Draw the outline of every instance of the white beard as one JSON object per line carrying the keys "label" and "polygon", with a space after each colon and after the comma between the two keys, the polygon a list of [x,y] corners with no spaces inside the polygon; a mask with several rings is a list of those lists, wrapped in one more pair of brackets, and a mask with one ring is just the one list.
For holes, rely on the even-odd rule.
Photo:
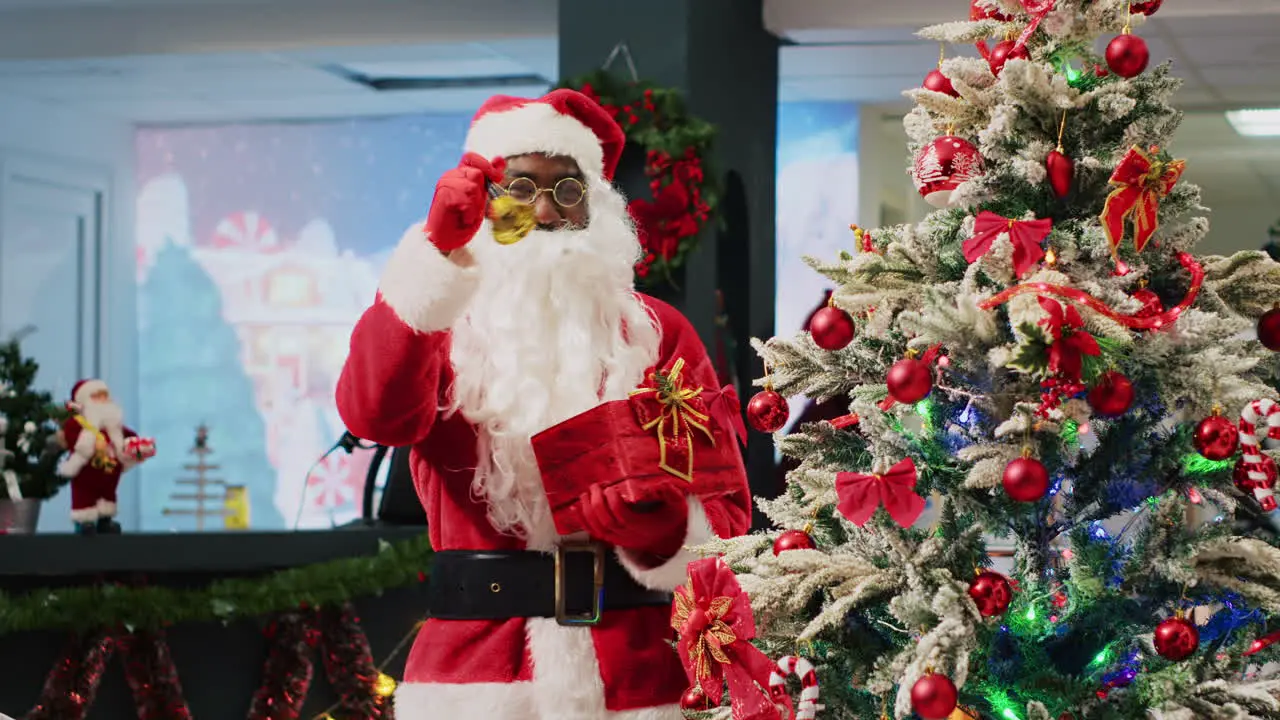
{"label": "white beard", "polygon": [[99,401],[90,400],[84,404],[81,413],[90,424],[107,434],[113,445],[117,450],[123,450],[124,445],[123,428],[123,409],[111,400]]}
{"label": "white beard", "polygon": [[524,538],[531,549],[550,549],[556,536],[530,440],[532,435],[608,401],[626,398],[657,360],[660,336],[655,322],[633,290],[633,267],[641,252],[621,195],[604,182],[592,182],[589,189],[590,223],[584,230],[535,231],[516,245],[502,246],[493,241],[488,223],[469,245],[480,271],[480,285],[465,317],[453,328],[451,357],[455,372],[452,408],[479,427],[473,494],[487,501],[489,518],[496,529]]}

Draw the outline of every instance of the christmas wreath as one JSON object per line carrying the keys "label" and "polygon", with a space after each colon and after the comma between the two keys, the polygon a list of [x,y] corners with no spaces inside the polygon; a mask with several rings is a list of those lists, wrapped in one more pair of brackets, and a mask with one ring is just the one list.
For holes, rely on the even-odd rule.
{"label": "christmas wreath", "polygon": [[674,273],[696,246],[699,233],[715,216],[717,197],[714,174],[707,170],[707,159],[717,129],[711,124],[687,113],[682,96],[677,90],[659,87],[647,82],[621,80],[604,69],[566,82],[560,86],[577,90],[592,98],[610,113],[624,130],[628,144],[642,148],[645,153],[645,172],[653,199],[632,199],[629,205],[645,255],[635,268],[639,283],[672,282]]}

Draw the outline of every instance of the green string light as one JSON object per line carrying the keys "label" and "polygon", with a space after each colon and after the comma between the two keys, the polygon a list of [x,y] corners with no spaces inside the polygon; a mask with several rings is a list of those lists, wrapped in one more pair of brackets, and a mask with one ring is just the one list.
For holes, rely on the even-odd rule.
{"label": "green string light", "polygon": [[1234,464],[1234,460],[1222,460],[1218,461],[1210,460],[1197,453],[1191,453],[1183,457],[1182,463],[1184,472],[1191,475],[1206,475],[1219,473],[1232,468]]}
{"label": "green string light", "polygon": [[1079,437],[1079,424],[1076,420],[1068,419],[1063,424],[1062,430],[1060,434],[1061,439],[1066,443],[1070,445],[1074,445],[1078,443]]}

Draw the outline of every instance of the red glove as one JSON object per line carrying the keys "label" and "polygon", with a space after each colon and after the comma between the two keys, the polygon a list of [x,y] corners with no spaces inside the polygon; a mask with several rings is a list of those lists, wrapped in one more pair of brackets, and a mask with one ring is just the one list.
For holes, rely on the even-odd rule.
{"label": "red glove", "polygon": [[501,183],[506,160],[497,157],[492,162],[475,153],[466,153],[457,167],[446,172],[437,183],[425,227],[431,241],[441,252],[449,252],[465,246],[474,236],[483,222],[488,201],[487,182]]}
{"label": "red glove", "polygon": [[688,518],[688,507],[684,493],[666,481],[652,482],[626,481],[606,487],[594,484],[580,496],[581,514],[585,528],[592,538],[651,557],[651,564],[655,565],[675,555],[684,543]]}

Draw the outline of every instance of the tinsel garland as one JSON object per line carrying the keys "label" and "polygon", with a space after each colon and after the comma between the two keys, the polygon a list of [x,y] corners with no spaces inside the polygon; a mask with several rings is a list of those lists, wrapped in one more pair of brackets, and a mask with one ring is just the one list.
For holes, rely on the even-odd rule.
{"label": "tinsel garland", "polygon": [[191,716],[175,666],[163,633],[159,631],[140,631],[119,636],[116,640],[124,666],[126,678],[133,696],[138,720],[190,720]]}
{"label": "tinsel garland", "polygon": [[73,636],[69,641],[63,654],[50,671],[37,704],[24,716],[25,720],[83,720],[92,704],[107,663],[114,649],[114,640],[108,632],[99,632],[94,634]]}
{"label": "tinsel garland", "polygon": [[375,664],[367,637],[352,606],[347,604],[340,608],[324,609],[319,614],[320,630],[325,671],[331,687],[340,699],[333,711],[343,713],[335,717],[356,718],[363,720],[394,720],[394,711],[389,698],[378,693],[378,679],[381,674]]}
{"label": "tinsel garland", "polygon": [[270,644],[268,656],[263,669],[263,682],[255,694],[248,716],[248,720],[297,720],[300,716],[313,675],[311,655],[319,640],[319,633],[313,621],[315,614],[306,610],[279,614],[268,623],[265,632]]}

